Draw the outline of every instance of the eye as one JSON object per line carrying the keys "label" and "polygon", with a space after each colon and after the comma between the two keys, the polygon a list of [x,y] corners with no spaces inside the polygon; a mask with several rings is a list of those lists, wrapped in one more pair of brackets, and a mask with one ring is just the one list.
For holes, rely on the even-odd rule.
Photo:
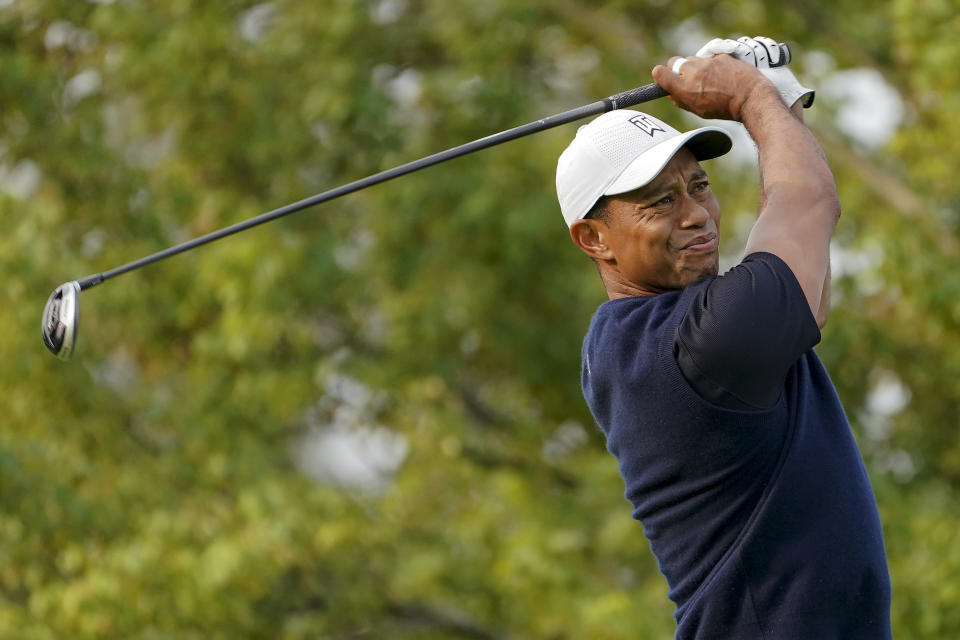
{"label": "eye", "polygon": [[674,198],[673,194],[669,194],[658,200],[651,205],[655,207],[661,206],[665,206],[673,202]]}
{"label": "eye", "polygon": [[693,188],[694,192],[700,192],[704,191],[708,189],[710,184],[708,180],[703,180],[695,184]]}

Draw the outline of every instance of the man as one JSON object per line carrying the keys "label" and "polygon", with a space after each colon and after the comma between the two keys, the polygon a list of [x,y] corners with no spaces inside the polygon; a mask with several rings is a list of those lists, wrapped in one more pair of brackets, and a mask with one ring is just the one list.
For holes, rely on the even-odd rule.
{"label": "man", "polygon": [[779,63],[780,52],[771,39],[712,40],[696,58],[674,58],[652,72],[675,104],[701,116],[742,122],[758,147],[761,176],[760,213],[747,242],[745,259],[723,275],[717,275],[720,208],[699,161],[723,155],[732,145],[722,130],[709,127],[682,134],[657,119],[634,111],[613,111],[582,127],[558,163],[557,188],[573,242],[595,262],[611,299],[598,308],[583,345],[582,385],[586,400],[618,462],[635,518],[640,520],[676,605],[677,639],[837,640],[890,638],[890,587],[879,518],[871,487],[836,392],[813,349],[828,312],[829,240],[841,211],[833,177],[818,143],[802,121],[800,103],[809,104],[813,98],[784,67],[757,70]]}

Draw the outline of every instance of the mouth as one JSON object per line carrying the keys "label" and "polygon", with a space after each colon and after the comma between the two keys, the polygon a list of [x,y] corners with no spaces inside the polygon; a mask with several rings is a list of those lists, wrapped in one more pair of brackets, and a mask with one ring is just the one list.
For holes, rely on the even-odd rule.
{"label": "mouth", "polygon": [[716,234],[711,234],[704,236],[699,236],[690,240],[689,242],[682,247],[682,250],[697,253],[706,253],[714,251],[718,248],[718,238]]}

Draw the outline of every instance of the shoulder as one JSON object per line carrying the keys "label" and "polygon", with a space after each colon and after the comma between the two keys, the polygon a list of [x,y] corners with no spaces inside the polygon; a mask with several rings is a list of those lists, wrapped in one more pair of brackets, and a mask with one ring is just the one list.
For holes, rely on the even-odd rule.
{"label": "shoulder", "polygon": [[814,342],[819,341],[819,331],[799,282],[787,264],[780,258],[770,253],[758,252],[749,255],[740,263],[721,276],[712,279],[698,287],[690,302],[688,316],[684,318],[683,327],[685,331],[705,331],[717,338],[725,338],[727,333],[761,335],[770,331],[780,332],[780,328],[812,337]]}
{"label": "shoulder", "polygon": [[820,341],[820,332],[798,281],[784,261],[771,253],[753,253],[721,277],[716,278],[696,292],[677,330],[675,355],[685,376],[702,395],[722,404],[732,401],[736,406],[769,407],[776,399],[789,367],[805,352]]}
{"label": "shoulder", "polygon": [[804,294],[796,277],[788,265],[780,258],[772,253],[756,252],[748,255],[739,263],[722,275],[712,280],[702,291],[715,295],[727,295],[745,297],[763,298],[785,296],[792,297]]}
{"label": "shoulder", "polygon": [[582,356],[584,383],[595,385],[611,384],[618,385],[637,383],[660,369],[659,363],[671,353],[676,327],[684,314],[685,302],[685,291],[672,291],[655,296],[640,296],[615,299],[604,303],[597,309],[583,343]]}
{"label": "shoulder", "polygon": [[607,342],[619,342],[626,340],[633,342],[661,333],[682,310],[684,300],[684,291],[672,291],[660,295],[627,297],[610,300],[600,305],[592,318],[585,342],[589,344],[601,344]]}

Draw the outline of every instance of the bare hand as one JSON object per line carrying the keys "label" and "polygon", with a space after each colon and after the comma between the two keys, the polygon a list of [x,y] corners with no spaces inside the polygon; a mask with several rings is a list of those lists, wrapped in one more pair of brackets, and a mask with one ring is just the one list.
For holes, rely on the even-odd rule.
{"label": "bare hand", "polygon": [[668,62],[668,66],[658,65],[652,71],[653,79],[670,94],[671,100],[675,105],[705,118],[716,118],[741,121],[744,104],[752,100],[767,100],[772,96],[778,103],[780,98],[773,84],[753,66],[728,55],[718,55],[708,59],[696,58],[685,58],[677,74],[672,70],[680,57],[673,57]]}

